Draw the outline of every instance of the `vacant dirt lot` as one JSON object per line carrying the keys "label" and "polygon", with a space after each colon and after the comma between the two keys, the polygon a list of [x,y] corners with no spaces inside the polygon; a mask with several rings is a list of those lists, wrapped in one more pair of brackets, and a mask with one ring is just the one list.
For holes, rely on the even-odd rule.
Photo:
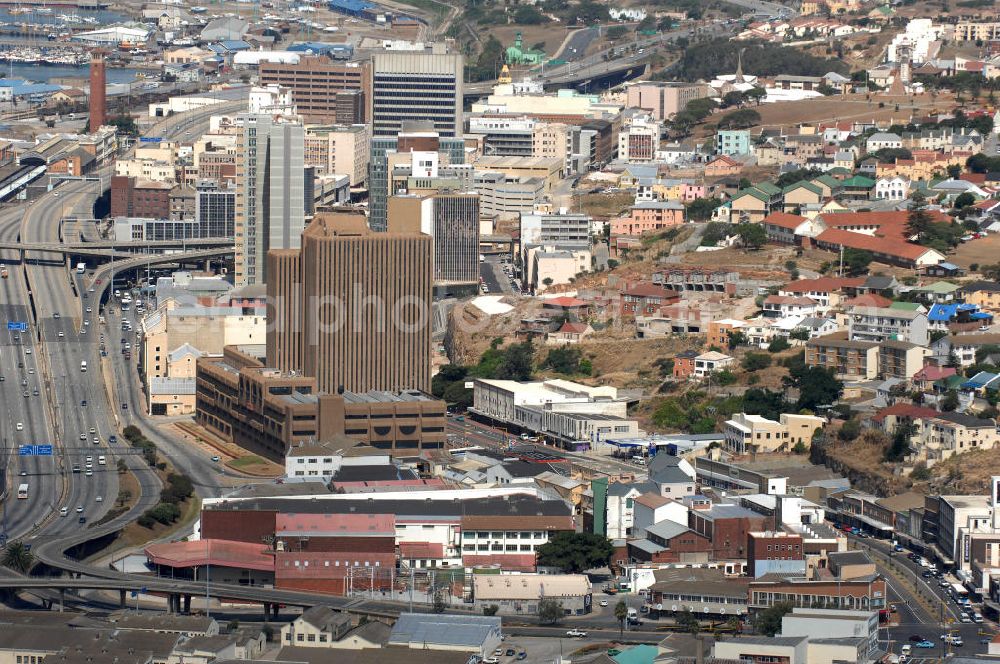
{"label": "vacant dirt lot", "polygon": [[991,234],[986,237],[961,244],[947,260],[967,269],[972,264],[986,265],[1000,262],[1000,234]]}
{"label": "vacant dirt lot", "polygon": [[[902,104],[899,98],[873,96],[870,101],[863,95],[846,95],[772,104],[764,104],[757,108],[762,118],[761,125],[766,126],[792,125],[796,123],[814,123],[838,121],[869,120],[899,120],[907,123],[913,115],[925,115],[933,110],[944,111],[950,107],[951,98],[941,94],[934,99],[930,95],[916,96],[911,104],[908,97]],[[884,103],[883,107],[879,108],[880,101]],[[899,111],[894,109],[899,102]]]}
{"label": "vacant dirt lot", "polygon": [[570,29],[558,24],[551,23],[544,25],[514,25],[490,27],[489,32],[499,40],[504,47],[513,45],[517,31],[522,33],[523,44],[525,48],[532,48],[542,43],[541,49],[550,57],[554,56]]}

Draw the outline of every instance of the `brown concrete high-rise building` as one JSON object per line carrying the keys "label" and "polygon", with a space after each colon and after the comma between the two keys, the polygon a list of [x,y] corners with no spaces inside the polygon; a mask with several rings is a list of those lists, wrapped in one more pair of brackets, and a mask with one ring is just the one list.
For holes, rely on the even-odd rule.
{"label": "brown concrete high-rise building", "polygon": [[298,64],[261,62],[259,72],[261,85],[276,84],[291,90],[292,98],[298,112],[308,122],[348,124],[364,123],[367,95],[371,85],[371,63],[337,63],[318,57],[303,57]]}
{"label": "brown concrete high-rise building", "polygon": [[301,249],[267,252],[267,287],[272,321],[267,338],[267,363],[283,371],[297,371],[314,378],[320,392],[390,390],[430,390],[431,302],[433,275],[433,238],[417,232],[372,232],[361,212],[324,212],[318,214],[302,234]]}
{"label": "brown concrete high-rise building", "polygon": [[106,79],[104,53],[98,49],[91,53],[90,70],[89,123],[89,131],[93,133],[106,123]]}

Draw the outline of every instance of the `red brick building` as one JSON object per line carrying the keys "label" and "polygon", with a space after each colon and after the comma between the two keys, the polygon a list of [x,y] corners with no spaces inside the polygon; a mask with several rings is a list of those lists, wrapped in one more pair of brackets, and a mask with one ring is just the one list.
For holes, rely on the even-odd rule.
{"label": "red brick building", "polygon": [[695,358],[700,354],[696,351],[692,350],[687,350],[677,354],[674,358],[674,364],[672,373],[674,378],[681,379],[686,379],[693,375],[695,368]]}
{"label": "red brick building", "polygon": [[173,184],[148,180],[142,180],[127,176],[112,176],[111,181],[111,193],[110,208],[111,216],[133,217],[157,219],[170,219],[170,193],[173,188]]}
{"label": "red brick building", "polygon": [[748,533],[747,546],[747,554],[748,572],[750,576],[756,577],[757,563],[764,561],[781,560],[804,561],[803,541],[800,535],[783,532],[762,531]]}
{"label": "red brick building", "polygon": [[700,562],[706,559],[712,545],[708,538],[695,532],[683,525],[670,521],[664,521],[645,528],[646,535],[645,539],[628,541],[628,551],[630,560],[638,562],[667,563],[692,562]]}
{"label": "red brick building", "polygon": [[638,283],[623,290],[620,295],[621,313],[628,316],[645,315],[652,315],[660,313],[662,307],[678,302],[680,298],[679,292],[651,283]]}
{"label": "red brick building", "polygon": [[701,507],[696,503],[689,514],[689,525],[695,532],[704,536],[711,541],[711,554],[713,560],[746,559],[746,549],[749,532],[773,529],[774,516],[765,516],[743,507],[735,505],[717,504]]}

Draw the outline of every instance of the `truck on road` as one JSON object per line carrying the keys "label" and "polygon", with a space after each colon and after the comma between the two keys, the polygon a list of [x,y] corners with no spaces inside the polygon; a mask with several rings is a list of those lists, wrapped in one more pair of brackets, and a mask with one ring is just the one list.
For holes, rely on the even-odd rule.
{"label": "truck on road", "polygon": [[84,274],[86,271],[86,264],[82,262],[76,265],[76,273],[79,274]]}

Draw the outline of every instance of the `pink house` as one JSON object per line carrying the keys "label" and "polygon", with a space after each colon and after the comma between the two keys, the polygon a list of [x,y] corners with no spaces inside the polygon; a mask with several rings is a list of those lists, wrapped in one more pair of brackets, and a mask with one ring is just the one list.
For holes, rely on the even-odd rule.
{"label": "pink house", "polygon": [[703,184],[696,184],[684,183],[681,187],[681,199],[685,202],[691,202],[698,198],[703,198],[707,197],[707,187]]}
{"label": "pink house", "polygon": [[679,201],[653,201],[637,204],[631,208],[630,216],[611,220],[611,235],[641,235],[645,233],[684,224],[685,207]]}

